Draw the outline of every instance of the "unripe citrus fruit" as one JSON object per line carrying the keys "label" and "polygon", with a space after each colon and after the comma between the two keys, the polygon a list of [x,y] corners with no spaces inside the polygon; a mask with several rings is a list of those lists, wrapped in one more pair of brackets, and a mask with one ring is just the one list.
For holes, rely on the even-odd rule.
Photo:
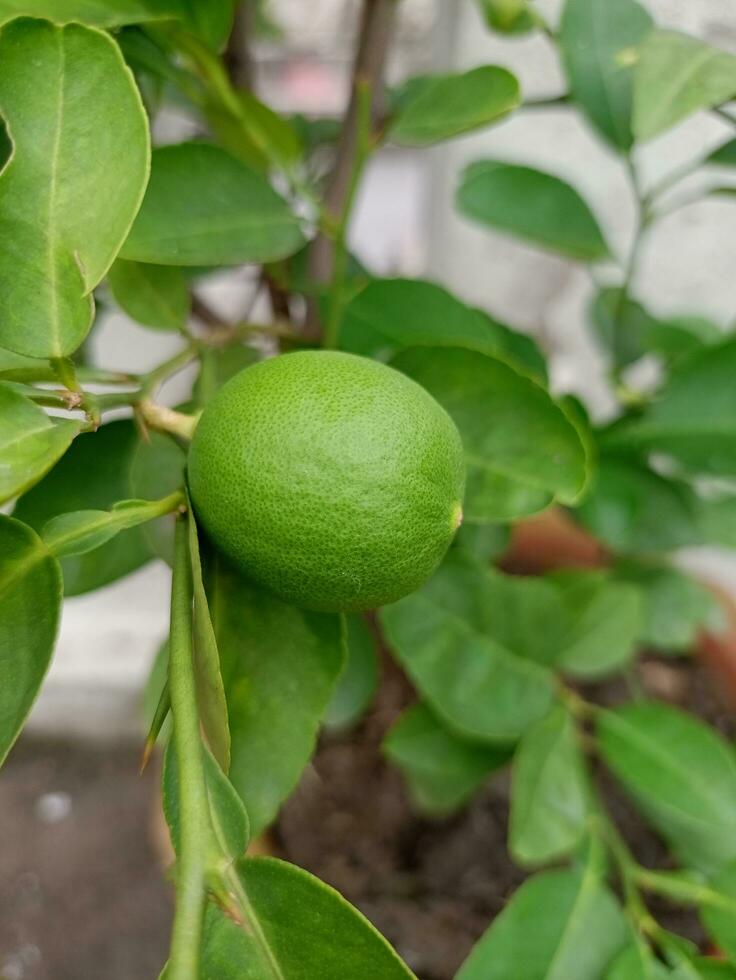
{"label": "unripe citrus fruit", "polygon": [[302,351],[267,360],[247,368],[227,382],[206,407],[195,431],[189,455],[189,481],[195,512],[217,547],[250,577],[292,603],[319,610],[360,610],[392,602],[418,587],[434,570],[448,547],[461,518],[464,465],[461,440],[453,421],[427,391],[400,372],[375,361],[335,351]]}

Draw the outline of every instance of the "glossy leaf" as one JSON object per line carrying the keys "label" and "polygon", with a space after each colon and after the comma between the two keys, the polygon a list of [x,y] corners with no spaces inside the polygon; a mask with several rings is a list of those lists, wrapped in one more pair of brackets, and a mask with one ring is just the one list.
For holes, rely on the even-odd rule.
{"label": "glossy leaf", "polygon": [[649,468],[644,461],[632,458],[604,455],[599,461],[592,487],[577,511],[578,518],[595,536],[615,550],[629,553],[671,550],[699,543],[700,533],[697,521],[698,504],[694,492],[687,484],[661,476]]}
{"label": "glossy leaf", "polygon": [[[210,847],[230,861],[235,861],[244,856],[250,837],[248,815],[239,796],[206,746],[202,745],[202,760],[209,807],[210,829],[212,836]],[[179,805],[178,759],[170,741],[164,759],[162,783],[163,807],[175,854],[179,851],[181,820]]]}
{"label": "glossy leaf", "polygon": [[5,118],[15,151],[0,176],[0,236],[5,244],[0,261],[0,345],[35,357],[60,357],[72,353],[85,338],[93,319],[92,289],[102,280],[127,234],[142,198],[148,176],[149,142],[147,123],[140,97],[116,44],[107,34],[74,23],[60,28],[44,21],[17,19],[0,30],[0,116]]}
{"label": "glossy leaf", "polygon": [[642,599],[643,616],[639,637],[640,643],[654,647],[666,652],[684,651],[692,648],[699,631],[714,613],[716,608],[713,595],[707,588],[676,568],[666,565],[650,565],[629,560],[618,563],[615,568],[616,577],[637,587]]}
{"label": "glossy leaf", "polygon": [[582,838],[588,813],[588,789],[584,759],[573,719],[563,707],[556,707],[553,711],[524,734],[515,754],[512,770],[512,787],[509,835],[509,848],[513,858],[523,865],[534,865],[550,862],[571,853]]}
{"label": "glossy leaf", "polygon": [[698,110],[706,109],[733,98],[736,93],[736,57],[723,50],[709,45],[691,36],[672,31],[656,30],[638,47],[635,81],[634,114],[634,131],[638,139],[646,140],[665,131]]}
{"label": "glossy leaf", "polygon": [[318,728],[342,668],[344,654],[338,616],[313,613],[290,607],[241,578],[216,558],[209,564],[206,582],[210,611],[221,659],[221,668],[227,698],[231,736],[230,778],[247,807],[254,835],[260,832],[275,816],[279,806],[293,789],[314,748]]}
{"label": "glossy leaf", "polygon": [[559,39],[573,99],[600,133],[617,149],[627,151],[633,144],[631,125],[633,94],[633,72],[630,58],[626,57],[627,50],[641,41],[651,30],[652,20],[646,9],[634,0],[567,0],[561,21]]}
{"label": "glossy leaf", "polygon": [[596,219],[576,190],[555,176],[528,167],[489,160],[482,160],[471,164],[464,172],[456,197],[456,206],[463,215],[481,224],[582,262],[601,261],[609,256],[609,250]]}
{"label": "glossy leaf", "polygon": [[126,500],[118,502],[108,511],[98,510],[84,510],[61,514],[51,519],[44,525],[41,535],[48,548],[58,557],[85,554],[105,544],[120,532],[140,525],[166,512],[165,508],[174,509],[173,501],[170,506],[161,501]]}
{"label": "glossy leaf", "polygon": [[598,726],[599,745],[604,760],[631,794],[647,817],[669,842],[675,854],[686,864],[707,871],[713,871],[736,858],[736,755],[732,746],[713,730],[694,718],[664,704],[640,702],[602,713]]}
{"label": "glossy leaf", "polygon": [[497,356],[543,378],[546,370],[544,359],[532,339],[497,322],[481,311],[467,306],[442,287],[426,281],[405,279],[372,280],[353,298],[345,310],[340,341],[343,349],[359,354],[384,359],[408,347],[428,345],[435,346],[462,346]]}
{"label": "glossy leaf", "polygon": [[150,181],[140,210],[121,252],[124,258],[149,263],[186,266],[238,264],[248,262],[269,262],[292,255],[304,242],[298,219],[264,177],[252,171],[224,150],[210,144],[192,142],[158,148],[153,154]]}
{"label": "glossy leaf", "polygon": [[670,455],[689,470],[720,475],[736,474],[736,386],[732,383],[736,366],[736,340],[730,338],[719,344],[706,347],[681,362],[659,397],[635,421],[612,429],[602,442],[604,446],[644,449]]}
{"label": "glossy leaf", "polygon": [[81,428],[81,422],[77,420],[53,420],[37,405],[5,384],[0,383],[0,504],[24,492],[37,483],[67,450]]}
{"label": "glossy leaf", "polygon": [[251,929],[241,928],[211,905],[206,915],[200,978],[206,980],[304,980],[314,977],[323,980],[410,980],[414,976],[369,922],[334,890],[305,871],[275,858],[246,858],[237,864],[240,886],[246,898]]}
{"label": "glossy leaf", "polygon": [[20,15],[38,17],[61,23],[78,22],[98,27],[114,28],[129,24],[163,20],[180,20],[190,29],[218,46],[225,41],[232,21],[232,0],[217,0],[211,3],[192,3],[188,0],[117,0],[113,3],[108,0],[0,0],[0,23]]}
{"label": "glossy leaf", "polygon": [[388,732],[382,744],[383,752],[391,762],[401,769],[408,782],[414,800],[422,810],[439,815],[448,814],[464,804],[479,788],[489,775],[506,764],[511,756],[505,748],[492,748],[464,741],[443,726],[427,707],[418,703],[407,710]]}
{"label": "glossy leaf", "polygon": [[227,774],[230,764],[230,736],[226,698],[221,674],[219,653],[204,586],[200,556],[198,530],[190,507],[188,526],[189,549],[192,575],[193,593],[192,645],[197,699],[201,724],[213,755],[222,770]]}
{"label": "glossy leaf", "polygon": [[629,937],[628,930],[620,908],[607,888],[588,867],[584,872],[561,870],[535,875],[522,885],[474,948],[456,976],[456,980],[598,980]]}
{"label": "glossy leaf", "polygon": [[399,106],[388,127],[388,136],[393,142],[409,146],[423,146],[449,139],[486,126],[503,118],[520,104],[521,95],[517,79],[507,70],[494,66],[481,66],[462,73],[422,76],[410,79],[399,94]]}
{"label": "glossy leaf", "polygon": [[644,605],[640,590],[633,584],[617,581],[605,572],[569,570],[555,574],[549,578],[555,585],[567,616],[567,625],[556,661],[557,667],[570,676],[581,679],[595,679],[625,666],[634,656],[643,631]]}
{"label": "glossy leaf", "polygon": [[[86,433],[77,438],[69,450],[44,479],[18,501],[13,514],[40,532],[51,519],[70,512],[94,510],[107,510],[117,502],[130,496],[129,478],[130,464],[139,441],[135,427],[129,419],[104,424],[96,433]],[[150,559],[151,554],[142,530],[139,526],[118,535],[99,551],[63,558],[65,595],[73,595],[99,588],[133,571]]]}
{"label": "glossy leaf", "polygon": [[346,615],[346,662],[324,717],[325,724],[332,727],[341,728],[354,724],[364,713],[374,696],[378,681],[378,661],[375,638],[365,619],[359,615]]}
{"label": "glossy leaf", "polygon": [[475,351],[459,348],[416,348],[401,352],[391,363],[421,384],[444,406],[456,423],[462,436],[468,469],[464,510],[465,520],[474,523],[497,522],[541,510],[557,499],[571,504],[581,491],[587,478],[586,451],[574,426],[541,386],[500,361]]}
{"label": "glossy leaf", "polygon": [[58,629],[62,594],[61,572],[58,563],[32,529],[12,518],[0,514],[0,673],[3,679],[0,689],[0,764],[4,760],[18,735],[36,697],[49,665]]}
{"label": "glossy leaf", "polygon": [[480,566],[452,557],[446,561],[432,579],[421,589],[380,612],[386,637],[398,659],[434,712],[459,735],[486,741],[509,741],[518,738],[530,724],[544,716],[552,703],[554,683],[552,675],[541,665],[519,656],[488,636],[485,624],[492,608],[493,580],[490,573]]}
{"label": "glossy leaf", "polygon": [[113,264],[108,273],[108,279],[114,298],[127,315],[139,323],[155,329],[180,331],[186,327],[191,305],[188,284],[180,268],[171,266],[147,264],[118,259]]}

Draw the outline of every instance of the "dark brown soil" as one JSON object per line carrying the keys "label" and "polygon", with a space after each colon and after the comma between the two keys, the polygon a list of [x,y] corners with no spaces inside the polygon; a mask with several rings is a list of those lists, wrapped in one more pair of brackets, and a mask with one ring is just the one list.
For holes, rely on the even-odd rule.
{"label": "dark brown soil", "polygon": [[[298,790],[286,806],[278,826],[278,844],[284,856],[329,882],[364,912],[389,939],[422,980],[450,980],[473,945],[525,876],[511,861],[506,848],[508,777],[504,774],[492,780],[465,811],[451,819],[428,821],[413,809],[400,775],[381,759],[379,747],[382,736],[412,696],[409,686],[394,667],[387,667],[376,709],[350,738],[325,737]],[[645,658],[629,682],[648,695],[664,698],[700,715],[726,732],[733,716],[715,696],[715,686],[703,669],[682,660]],[[649,832],[611,778],[602,777],[601,784],[611,812],[639,860],[650,867],[667,867],[667,853],[659,840]],[[663,925],[700,943],[705,940],[695,914],[652,902],[652,906]],[[585,692],[601,703],[611,705],[632,697],[625,681],[615,681]]]}
{"label": "dark brown soil", "polygon": [[138,775],[139,749],[99,748],[27,740],[17,745],[0,775],[0,978],[7,980],[155,980],[165,960],[171,916],[171,896],[150,840],[157,774]]}

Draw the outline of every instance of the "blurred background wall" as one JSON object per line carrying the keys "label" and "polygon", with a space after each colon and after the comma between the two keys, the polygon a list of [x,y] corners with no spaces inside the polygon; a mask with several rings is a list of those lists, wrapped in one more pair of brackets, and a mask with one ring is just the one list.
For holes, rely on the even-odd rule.
{"label": "blurred background wall", "polygon": [[[601,361],[584,327],[585,309],[594,287],[587,271],[463,221],[453,213],[453,192],[464,164],[483,156],[533,164],[570,180],[589,202],[617,251],[624,255],[630,239],[635,209],[621,163],[570,109],[546,108],[517,114],[499,126],[431,151],[385,149],[370,165],[351,233],[353,249],[373,271],[385,275],[430,276],[498,317],[535,335],[550,354],[555,389],[581,393],[597,415],[604,416],[610,406]],[[140,692],[156,649],[167,632],[169,572],[158,562],[101,591],[66,601],[60,639],[50,675],[31,718],[31,732],[113,739],[140,733]],[[358,0],[271,0],[269,11],[280,36],[259,39],[254,48],[256,85],[260,95],[282,110],[338,115],[347,97],[350,45],[358,10]],[[725,325],[733,319],[736,242],[736,207],[720,200],[701,201],[664,220],[648,238],[634,293],[659,314],[695,313]],[[471,0],[401,0],[397,35],[388,69],[391,81],[426,70],[494,63],[510,67],[521,79],[525,97],[540,98],[560,94],[565,86],[555,55],[542,38],[503,40],[486,32]],[[106,313],[95,351],[97,362],[135,371],[144,370],[169,355],[176,340],[135,326],[116,312]],[[689,31],[736,52],[736,11],[731,0],[645,0],[660,24]],[[727,127],[701,114],[643,148],[637,161],[645,184],[723,140]],[[208,299],[224,313],[236,314],[250,285],[247,270],[215,278],[208,286]],[[686,555],[683,560],[736,587],[734,562],[711,551]],[[191,134],[190,122],[172,112],[159,124],[158,140],[177,141]],[[172,403],[185,396],[190,377],[178,377],[164,393]],[[539,7],[554,22],[561,0],[538,0]]]}

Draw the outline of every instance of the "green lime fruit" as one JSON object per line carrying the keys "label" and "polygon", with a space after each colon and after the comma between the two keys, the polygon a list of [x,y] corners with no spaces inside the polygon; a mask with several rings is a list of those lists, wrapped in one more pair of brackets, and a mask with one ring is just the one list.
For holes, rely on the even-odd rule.
{"label": "green lime fruit", "polygon": [[398,371],[375,361],[336,351],[301,351],[266,360],[243,370],[224,385],[205,408],[194,434],[187,465],[194,511],[217,548],[252,579],[293,604],[324,611],[369,609],[392,602],[420,586],[439,564],[460,522],[465,464],[460,436],[451,418],[424,388]]}

